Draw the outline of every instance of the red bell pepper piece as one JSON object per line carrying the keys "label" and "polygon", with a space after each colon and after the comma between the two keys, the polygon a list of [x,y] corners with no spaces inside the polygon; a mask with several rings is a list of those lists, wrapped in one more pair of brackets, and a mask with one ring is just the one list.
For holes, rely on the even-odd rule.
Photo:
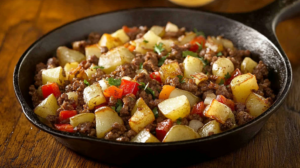
{"label": "red bell pepper piece", "polygon": [[171,119],[167,119],[159,123],[158,124],[156,130],[156,137],[161,141],[162,141],[167,133],[170,129],[172,127],[173,123]]}
{"label": "red bell pepper piece", "polygon": [[128,95],[126,94],[131,94],[131,93],[135,95],[136,95],[139,89],[139,84],[136,82],[131,81],[123,79],[121,81],[120,89],[123,89],[123,96]]}
{"label": "red bell pepper piece", "polygon": [[108,88],[103,92],[105,97],[109,97],[114,96],[112,97],[119,99],[117,98],[122,98],[123,93],[123,89],[120,89],[115,86],[111,86]]}
{"label": "red bell pepper piece", "polygon": [[42,86],[41,88],[43,95],[44,98],[47,98],[49,95],[54,94],[54,95],[57,99],[61,94],[60,90],[59,89],[59,85],[58,87],[57,83],[49,83],[47,84]]}
{"label": "red bell pepper piece", "polygon": [[124,26],[122,28],[126,34],[127,33],[138,31],[138,28],[136,27],[128,28],[130,27]]}
{"label": "red bell pepper piece", "polygon": [[202,48],[204,47],[205,43],[206,42],[205,37],[202,36],[198,36],[196,37],[190,42],[191,46],[189,49],[190,51],[197,52],[199,49],[199,45],[197,44],[201,44]]}
{"label": "red bell pepper piece", "polygon": [[226,80],[224,84],[227,85],[229,85],[234,78],[242,74],[242,73],[238,68],[232,73],[230,78]]}
{"label": "red bell pepper piece", "polygon": [[223,95],[218,95],[216,98],[216,100],[220,102],[221,103],[225,104],[226,105],[230,108],[231,108],[232,111],[235,111],[235,105],[234,101],[233,101],[230,99],[225,98]]}
{"label": "red bell pepper piece", "polygon": [[204,102],[199,102],[199,103],[194,105],[192,110],[191,114],[199,114],[202,118],[204,116],[203,113],[203,112],[205,108]]}
{"label": "red bell pepper piece", "polygon": [[154,72],[150,74],[150,78],[156,80],[161,83],[162,83],[161,79],[160,74],[159,72]]}
{"label": "red bell pepper piece", "polygon": [[71,117],[75,116],[77,113],[77,111],[75,110],[65,110],[67,111],[62,111],[59,113],[59,117],[60,121],[68,119]]}
{"label": "red bell pepper piece", "polygon": [[73,133],[74,131],[75,133],[74,128],[72,125],[68,124],[54,124],[55,128],[61,131]]}

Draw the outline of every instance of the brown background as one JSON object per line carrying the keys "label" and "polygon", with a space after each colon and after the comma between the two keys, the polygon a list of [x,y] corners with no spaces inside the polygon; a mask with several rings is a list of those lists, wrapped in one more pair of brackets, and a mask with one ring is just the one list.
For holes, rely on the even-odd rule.
{"label": "brown background", "polygon": [[[44,34],[57,27],[71,21],[91,15],[116,10],[136,7],[159,6],[176,6],[165,0],[133,0],[131,1],[119,0],[25,0],[0,0],[0,116],[0,167],[110,167],[107,165],[103,165],[83,157],[71,151],[59,143],[50,135],[37,129],[26,119],[14,94],[12,82],[12,76],[15,65],[22,54],[32,43]],[[294,81],[292,89],[285,102],[277,112],[268,121],[256,137],[245,146],[236,151],[216,159],[195,165],[195,167],[294,167],[300,167],[300,145],[299,140],[300,130],[300,106],[298,102],[300,99],[299,89],[300,79],[300,70],[299,66],[300,62],[300,15],[280,23],[277,29],[277,34],[281,44],[293,64],[294,77]],[[201,9],[205,10],[235,12],[250,11],[261,7],[271,2],[273,0],[220,0]],[[151,158],[149,161],[155,160],[155,158]]]}

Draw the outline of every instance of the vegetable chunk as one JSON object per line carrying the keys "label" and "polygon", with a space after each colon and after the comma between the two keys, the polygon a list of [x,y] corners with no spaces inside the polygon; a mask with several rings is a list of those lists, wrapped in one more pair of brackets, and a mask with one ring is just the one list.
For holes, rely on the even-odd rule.
{"label": "vegetable chunk", "polygon": [[198,132],[200,135],[200,137],[204,137],[209,136],[215,134],[221,133],[220,124],[221,123],[219,123],[215,120],[211,120],[213,121],[210,121],[203,126],[203,127],[198,130]]}
{"label": "vegetable chunk", "polygon": [[188,99],[185,95],[181,95],[173,98],[170,98],[158,104],[158,107],[160,111],[164,114],[164,116],[170,119],[174,122],[175,121],[179,118],[183,118],[190,114],[190,104]]}
{"label": "vegetable chunk", "polygon": [[45,99],[34,109],[34,113],[43,118],[45,118],[49,115],[56,115],[56,112],[59,107],[57,103],[57,101],[54,95],[52,94]]}
{"label": "vegetable chunk", "polygon": [[136,135],[131,141],[132,142],[147,143],[160,142],[157,138],[148,131],[144,129],[145,130],[143,130]]}
{"label": "vegetable chunk", "polygon": [[248,97],[246,101],[246,106],[249,111],[249,112],[252,116],[256,117],[260,115],[264,112],[271,106],[271,102],[267,99],[259,95],[252,92]]}
{"label": "vegetable chunk", "polygon": [[57,83],[59,85],[63,85],[65,79],[62,73],[63,73],[63,71],[62,67],[58,67],[54,68],[45,70],[42,71],[42,83],[45,84],[52,82]]}
{"label": "vegetable chunk", "polygon": [[173,78],[178,77],[176,76],[181,75],[183,74],[178,63],[176,62],[170,62],[172,63],[164,64],[162,65],[160,69],[161,77],[162,82],[165,83],[165,82],[168,77]]}
{"label": "vegetable chunk", "polygon": [[114,123],[118,123],[122,125],[123,125],[123,121],[119,116],[117,112],[116,112],[112,109],[109,107],[105,106],[100,108],[95,111],[96,128],[96,132],[97,138],[103,138],[107,132],[108,133],[112,128],[112,126]]}
{"label": "vegetable chunk", "polygon": [[196,132],[191,128],[187,126],[183,125],[176,125],[172,127],[166,135],[164,139],[163,138],[163,142],[168,142],[179,141],[195,139],[200,137],[198,133]]}
{"label": "vegetable chunk", "polygon": [[99,84],[97,83],[92,84],[94,85],[89,86],[84,89],[83,94],[84,102],[87,103],[90,110],[94,109],[94,107],[106,102],[106,98],[104,96],[101,88]]}
{"label": "vegetable chunk", "polygon": [[85,55],[84,55],[78,51],[70,49],[64,46],[62,46],[57,48],[57,55],[60,65],[63,66],[67,63],[77,62],[79,63],[84,60],[86,59]]}
{"label": "vegetable chunk", "polygon": [[81,113],[83,114],[78,114],[70,118],[70,124],[74,127],[75,127],[80,124],[82,123],[89,122],[93,122],[95,118],[95,114],[93,113]]}
{"label": "vegetable chunk", "polygon": [[199,58],[193,57],[188,55],[185,59],[183,63],[184,69],[184,77],[188,78],[192,78],[192,75],[199,73],[201,73],[203,69],[203,63]]}

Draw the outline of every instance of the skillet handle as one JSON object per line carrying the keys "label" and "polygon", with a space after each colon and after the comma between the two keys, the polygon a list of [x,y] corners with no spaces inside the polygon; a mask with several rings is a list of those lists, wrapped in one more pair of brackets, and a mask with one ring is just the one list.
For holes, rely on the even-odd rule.
{"label": "skillet handle", "polygon": [[284,53],[280,46],[275,33],[275,30],[278,23],[283,20],[293,16],[300,12],[300,0],[275,0],[274,2],[258,10],[252,12],[246,13],[231,14],[227,13],[222,13],[221,15],[238,21],[255,29],[264,35],[275,44],[278,49],[284,54]]}

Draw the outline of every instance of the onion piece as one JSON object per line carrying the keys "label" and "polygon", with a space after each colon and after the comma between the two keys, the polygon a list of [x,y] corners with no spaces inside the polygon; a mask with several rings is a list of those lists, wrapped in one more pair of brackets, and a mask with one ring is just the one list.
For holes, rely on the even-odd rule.
{"label": "onion piece", "polygon": [[204,101],[205,106],[206,105],[209,105],[212,101],[212,100],[216,98],[216,95],[212,93],[211,93],[207,94],[207,95]]}
{"label": "onion piece", "polygon": [[197,120],[191,120],[189,123],[189,127],[191,127],[194,131],[198,132],[196,131],[204,125],[201,121]]}

